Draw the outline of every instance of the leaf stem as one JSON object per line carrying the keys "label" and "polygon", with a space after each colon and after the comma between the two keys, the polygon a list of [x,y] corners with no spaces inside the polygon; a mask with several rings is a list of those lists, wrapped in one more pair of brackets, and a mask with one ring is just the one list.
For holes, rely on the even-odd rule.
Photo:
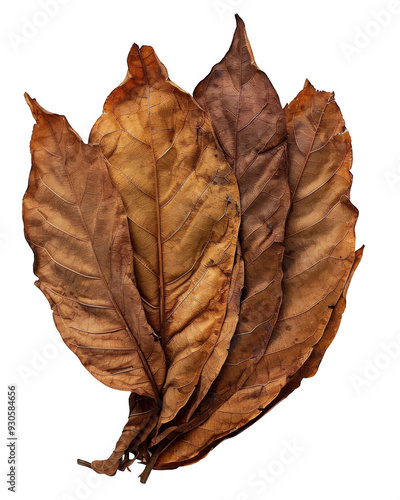
{"label": "leaf stem", "polygon": [[145,484],[156,462],[161,451],[161,446],[158,446],[155,450],[146,466],[144,470],[140,475],[140,482],[144,484]]}

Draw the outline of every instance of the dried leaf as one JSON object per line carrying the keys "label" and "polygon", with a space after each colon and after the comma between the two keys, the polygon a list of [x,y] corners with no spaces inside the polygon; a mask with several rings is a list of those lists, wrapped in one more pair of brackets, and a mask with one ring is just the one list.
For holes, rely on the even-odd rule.
{"label": "dried leaf", "polygon": [[[288,378],[287,382],[277,395],[254,419],[250,420],[243,426],[221,438],[214,440],[189,459],[173,463],[163,464],[158,463],[154,468],[162,470],[176,468],[180,466],[193,464],[204,458],[210,451],[227,438],[231,438],[239,434],[252,425],[300,386],[300,384],[303,378],[311,377],[315,375],[324,354],[337,333],[346,304],[346,295],[353,275],[362,257],[363,247],[355,252],[355,259],[345,287],[341,296],[337,304],[333,309],[331,316],[320,340],[315,346],[311,354],[293,377]],[[171,449],[166,451],[171,454]]]}
{"label": "dried leaf", "polygon": [[211,392],[218,394],[217,400],[226,400],[233,391],[240,387],[264,352],[276,321],[282,299],[281,289],[284,228],[290,202],[289,186],[287,180],[286,136],[285,117],[277,94],[267,76],[256,65],[242,19],[236,15],[237,26],[230,49],[221,62],[214,66],[210,73],[195,89],[194,97],[209,114],[215,133],[228,161],[232,166],[238,180],[242,221],[239,236],[245,268],[245,279],[238,325],[230,346],[228,358]]}
{"label": "dried leaf", "polygon": [[132,265],[133,260],[126,216],[119,194],[111,183],[107,170],[98,148],[83,144],[64,117],[47,112],[32,99],[26,97],[37,122],[34,128],[31,144],[33,162],[28,189],[23,202],[26,237],[35,254],[34,270],[39,279],[37,284],[51,304],[55,321],[64,341],[93,375],[107,386],[156,399],[164,381],[165,367],[163,352],[159,343],[155,341],[145,316],[134,280]]}
{"label": "dried leaf", "polygon": [[[260,359],[254,372],[232,398],[214,412],[209,419],[196,428],[178,438],[160,455],[154,468],[172,468],[197,461],[225,437],[241,428],[261,414],[283,390],[282,396],[288,389],[286,384],[296,375],[300,378],[314,374],[323,355],[338,327],[344,306],[344,299],[350,279],[361,257],[361,252],[354,253],[355,238],[354,227],[359,213],[349,200],[352,177],[350,171],[352,160],[351,141],[333,94],[318,91],[307,81],[304,89],[289,106],[285,107],[288,135],[289,177],[292,199],[292,205],[286,225],[282,308],[265,355]],[[300,370],[310,357],[312,361]]]}
{"label": "dried leaf", "polygon": [[[140,457],[140,447],[146,440],[156,426],[158,420],[159,408],[156,401],[148,398],[140,397],[132,392],[129,399],[130,411],[127,422],[123,429],[121,436],[116,444],[115,449],[108,459],[104,460],[96,460],[91,463],[83,460],[78,460],[78,464],[92,468],[95,472],[112,476],[119,470],[124,470],[132,464],[136,458]],[[131,459],[128,454],[133,453],[135,458]]]}
{"label": "dried leaf", "polygon": [[26,237],[35,254],[37,284],[52,305],[54,320],[64,340],[94,377],[110,387],[130,391],[128,420],[109,459],[78,463],[110,476],[137,460],[147,465],[140,479],[145,483],[152,469],[170,469],[198,461],[223,440],[242,432],[297,388],[303,378],[313,376],[338,329],[345,306],[349,284],[362,256],[362,249],[355,252],[355,226],[359,211],[350,203],[352,150],[350,137],[332,93],[316,91],[310,82],[283,111],[276,92],[266,75],[256,65],[242,19],[237,16],[237,28],[229,51],[196,88],[193,98],[170,81],[166,70],[151,47],[133,45],[128,57],[128,72],[124,81],[106,98],[103,113],[92,129],[89,146],[83,143],[64,117],[47,112],[26,95],[36,122],[31,140],[32,168],[23,207]]}
{"label": "dried leaf", "polygon": [[[230,345],[228,357],[218,377],[212,386],[208,395],[201,403],[191,422],[191,426],[197,425],[226,401],[237,391],[251,373],[253,368],[264,353],[277,318],[282,298],[281,290],[284,226],[290,202],[289,188],[287,178],[286,135],[285,118],[276,92],[268,78],[256,65],[242,20],[236,15],[237,26],[230,49],[222,61],[213,67],[210,73],[195,89],[194,97],[210,116],[214,131],[220,145],[238,180],[242,221],[239,236],[245,268],[245,279],[237,328]],[[173,432],[182,431],[203,397],[202,392],[199,398],[191,404],[190,409],[181,415],[183,423],[170,426],[152,440],[153,446]]]}
{"label": "dried leaf", "polygon": [[[295,374],[289,378],[286,384],[279,394],[263,411],[257,418],[258,419],[284,399],[296,389],[300,386],[302,380],[315,375],[318,369],[324,355],[327,349],[335,337],[339,327],[346,305],[346,295],[352,278],[361,260],[364,246],[355,252],[355,258],[345,286],[341,295],[335,307],[333,308],[331,316],[320,340],[314,347],[310,355],[305,362]],[[245,429],[242,427],[239,432]]]}
{"label": "dried leaf", "polygon": [[[112,184],[104,161],[98,147],[85,145],[69,125],[65,117],[47,112],[27,95],[27,100],[36,121],[31,141],[32,165],[28,189],[22,202],[26,237],[35,254],[34,272],[39,279],[36,284],[42,290],[52,307],[55,323],[65,343],[79,358],[92,375],[109,387],[133,392],[154,407],[158,407],[159,396],[166,372],[164,353],[159,342],[155,340],[152,329],[147,322],[133,275],[133,256],[126,216],[121,198]],[[136,422],[136,433],[140,431],[141,422]]]}
{"label": "dried leaf", "polygon": [[[103,112],[92,130],[90,143],[99,145],[107,162],[112,180],[120,192],[127,211],[135,261],[135,274],[149,322],[160,336],[168,364],[168,371],[163,389],[160,425],[169,422],[187,402],[198,384],[208,389],[206,380],[214,380],[227,354],[226,348],[233,333],[238,316],[233,313],[233,326],[220,332],[225,317],[240,220],[239,211],[239,194],[234,173],[216,146],[208,118],[191,97],[170,81],[166,70],[150,47],[139,48],[134,44],[128,57],[128,73],[123,83],[112,92],[106,101]],[[203,372],[205,379],[198,382]],[[207,362],[207,371],[202,370]]]}

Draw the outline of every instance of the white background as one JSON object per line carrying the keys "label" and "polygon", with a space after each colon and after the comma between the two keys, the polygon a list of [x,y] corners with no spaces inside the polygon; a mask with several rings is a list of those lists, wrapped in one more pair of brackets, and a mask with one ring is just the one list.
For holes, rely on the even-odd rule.
{"label": "white background", "polygon": [[[392,6],[388,0],[301,0],[145,0],[65,0],[53,17],[43,17],[43,6],[35,0],[1,3],[2,35],[1,126],[0,238],[2,346],[1,353],[0,492],[12,498],[6,489],[6,384],[18,384],[18,498],[48,500],[131,498],[187,500],[245,500],[332,499],[399,500],[400,414],[399,394],[400,358],[394,354],[400,347],[399,290],[400,176],[400,14],[382,15],[380,26],[373,15]],[[143,467],[137,464],[109,479],[76,464],[77,457],[87,460],[108,458],[128,414],[127,394],[111,390],[94,379],[58,339],[47,300],[33,284],[32,253],[22,236],[21,203],[30,167],[29,143],[33,121],[22,94],[26,91],[48,110],[64,115],[85,141],[108,93],[123,80],[126,72],[126,57],[132,43],[153,45],[173,81],[190,93],[228,49],[235,26],[234,11],[243,17],[258,65],[267,72],[285,105],[301,90],[306,76],[319,89],[334,90],[353,140],[354,155],[352,200],[360,211],[357,233],[358,246],[365,244],[364,258],[351,284],[346,311],[339,332],[316,375],[260,421],[240,435],[220,445],[198,464],[172,471],[154,471],[145,486],[137,478]],[[301,449],[289,464],[280,464],[282,449],[294,440]],[[26,23],[34,21],[43,25],[26,38]],[[391,357],[384,352],[390,342],[393,350]]]}

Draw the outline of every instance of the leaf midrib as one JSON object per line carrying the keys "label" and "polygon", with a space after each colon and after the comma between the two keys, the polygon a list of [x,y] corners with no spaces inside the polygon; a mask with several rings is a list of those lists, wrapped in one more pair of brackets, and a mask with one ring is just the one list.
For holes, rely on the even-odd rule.
{"label": "leaf midrib", "polygon": [[138,49],[138,51],[144,74],[147,87],[147,107],[149,131],[150,136],[151,150],[153,158],[153,166],[155,189],[156,220],[157,230],[157,246],[159,270],[159,281],[160,293],[159,297],[160,303],[159,313],[160,329],[159,333],[160,335],[162,344],[164,344],[165,334],[165,293],[163,261],[161,222],[161,215],[160,202],[158,178],[157,171],[157,160],[155,154],[153,137],[151,125],[150,104],[150,84],[145,63],[142,56],[141,49]]}

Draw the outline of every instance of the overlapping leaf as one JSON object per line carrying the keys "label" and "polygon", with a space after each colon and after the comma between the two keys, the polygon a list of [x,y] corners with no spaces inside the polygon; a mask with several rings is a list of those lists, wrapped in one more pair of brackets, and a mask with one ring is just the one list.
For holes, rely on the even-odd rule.
{"label": "overlapping leaf", "polygon": [[242,384],[264,352],[275,324],[282,299],[282,268],[284,228],[290,202],[289,186],[287,179],[286,131],[284,114],[277,94],[267,76],[256,65],[242,20],[237,15],[237,26],[231,47],[221,62],[214,66],[209,76],[195,88],[194,97],[209,114],[213,128],[227,159],[234,169],[240,190],[241,222],[239,239],[245,267],[245,278],[237,329],[231,343],[228,358],[213,388],[222,401]]}
{"label": "overlapping leaf", "polygon": [[[126,79],[106,100],[103,113],[92,130],[90,141],[99,145],[107,162],[112,180],[120,192],[126,208],[134,251],[136,279],[149,322],[160,336],[168,364],[168,370],[163,390],[163,401],[160,424],[169,422],[188,400],[199,382],[203,366],[208,362],[206,377],[211,380],[215,378],[226,356],[232,329],[221,333],[228,342],[219,342],[226,310],[239,228],[239,195],[234,172],[216,146],[208,118],[191,97],[169,81],[166,69],[160,62],[151,47],[139,48],[134,44],[128,57],[129,70]],[[213,365],[210,360],[211,355],[216,358]]]}
{"label": "overlapping leaf", "polygon": [[[253,424],[300,386],[301,382],[304,378],[311,377],[315,375],[326,350],[334,338],[340,325],[341,319],[346,306],[346,295],[353,275],[362,257],[363,247],[355,252],[355,259],[350,273],[342,294],[333,310],[323,334],[320,340],[314,347],[310,355],[293,376],[287,378],[286,383],[276,396],[271,398],[271,402],[264,408],[262,408],[258,415],[244,425],[231,432],[225,436],[214,440],[209,444],[203,447],[189,459],[176,461],[168,463],[165,465],[159,462],[156,467],[160,469],[169,469],[184,465],[188,465],[196,462],[205,457],[210,451],[227,438],[232,438]],[[168,454],[171,454],[172,449],[168,449]]]}
{"label": "overlapping leaf", "polygon": [[[23,207],[26,237],[35,254],[34,272],[39,279],[37,284],[51,304],[56,325],[68,347],[77,355],[83,364],[95,377],[108,386],[117,389],[131,391],[156,410],[166,371],[164,353],[146,319],[133,274],[133,258],[128,225],[122,201],[111,181],[99,148],[83,144],[64,117],[47,112],[27,96],[28,103],[36,120],[31,142],[32,166],[27,193],[24,198]],[[142,430],[143,420],[132,421],[131,415],[128,424],[136,434]]]}
{"label": "overlapping leaf", "polygon": [[[358,213],[349,200],[352,177],[350,171],[352,160],[350,134],[345,130],[343,118],[332,94],[315,90],[310,83],[306,82],[305,88],[285,110],[288,134],[289,176],[292,204],[286,225],[283,288],[283,302],[275,328],[265,354],[258,363],[254,372],[232,398],[214,412],[209,419],[177,439],[161,454],[155,466],[160,468],[175,467],[186,461],[196,461],[196,457],[203,449],[212,447],[225,436],[239,429],[258,416],[285,388],[289,380],[297,374],[298,379],[314,374],[318,365],[314,361],[303,369],[303,365],[315,350],[314,358],[320,358],[339,324],[341,313],[336,312],[343,306],[343,298],[355,260],[355,238],[354,229]],[[335,321],[324,337],[324,332],[336,307]],[[362,256],[357,255],[357,263]]]}
{"label": "overlapping leaf", "polygon": [[84,144],[63,116],[49,113],[27,96],[36,123],[31,140],[32,168],[23,206],[26,237],[34,252],[37,283],[52,306],[55,322],[64,340],[90,372],[109,387],[130,391],[128,420],[109,459],[78,462],[108,476],[125,469],[136,459],[147,465],[140,479],[145,482],[152,469],[170,469],[196,462],[226,438],[242,432],[297,388],[303,379],[314,375],[328,346],[336,335],[345,307],[349,284],[362,256],[362,249],[355,252],[355,225],[358,213],[350,201],[352,152],[351,141],[333,93],[316,91],[308,81],[297,97],[282,111],[278,95],[266,75],[256,66],[243,21],[237,15],[237,28],[229,51],[196,88],[193,98],[170,81],[166,70],[151,47],[133,45],[128,57],[128,75],[106,100],[103,113],[92,129],[89,145]]}
{"label": "overlapping leaf", "polygon": [[[290,202],[289,186],[287,180],[286,131],[284,114],[277,93],[266,75],[256,65],[242,19],[237,16],[237,26],[230,49],[222,61],[214,66],[209,75],[195,88],[194,97],[209,114],[216,137],[236,175],[240,192],[241,220],[239,239],[245,267],[245,279],[240,308],[239,322],[229,348],[229,354],[220,374],[211,387],[209,394],[201,403],[190,424],[194,426],[230,398],[241,386],[251,373],[253,368],[264,353],[277,318],[282,299],[281,289],[284,227]],[[169,427],[152,441],[153,446],[171,432],[186,426],[188,418],[192,416],[197,405],[192,405],[189,411],[184,414],[184,422],[173,429]]]}

